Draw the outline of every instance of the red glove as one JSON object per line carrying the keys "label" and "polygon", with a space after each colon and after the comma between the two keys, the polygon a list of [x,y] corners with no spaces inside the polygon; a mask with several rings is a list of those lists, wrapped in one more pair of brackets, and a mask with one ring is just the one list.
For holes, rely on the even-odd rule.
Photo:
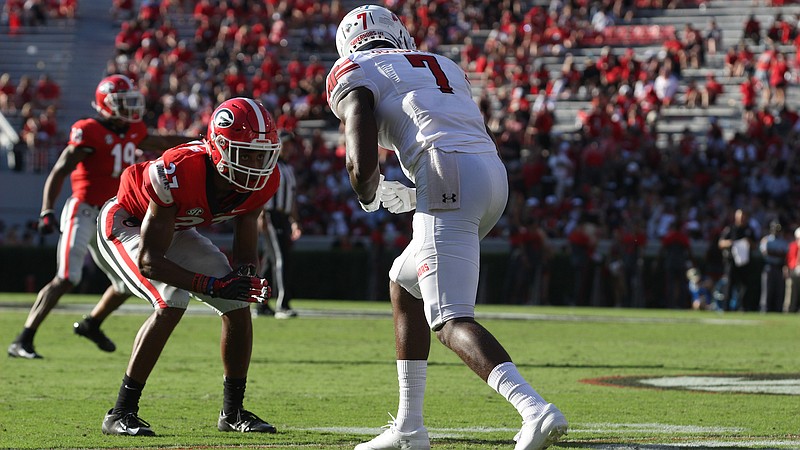
{"label": "red glove", "polygon": [[263,303],[267,301],[271,295],[271,289],[266,279],[254,276],[255,272],[255,267],[251,265],[244,265],[222,278],[217,278],[208,276],[201,274],[196,274],[193,281],[192,290],[214,297],[257,303]]}

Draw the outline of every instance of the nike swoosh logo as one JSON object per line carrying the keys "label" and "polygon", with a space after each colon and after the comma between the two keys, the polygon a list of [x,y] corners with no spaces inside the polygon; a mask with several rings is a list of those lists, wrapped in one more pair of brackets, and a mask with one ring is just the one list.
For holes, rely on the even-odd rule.
{"label": "nike swoosh logo", "polygon": [[127,430],[126,431],[131,435],[137,435],[140,429],[139,427],[134,427],[136,428],[127,428]]}
{"label": "nike swoosh logo", "polygon": [[234,209],[230,211],[231,214],[235,214],[245,212],[247,212],[247,210],[241,209]]}

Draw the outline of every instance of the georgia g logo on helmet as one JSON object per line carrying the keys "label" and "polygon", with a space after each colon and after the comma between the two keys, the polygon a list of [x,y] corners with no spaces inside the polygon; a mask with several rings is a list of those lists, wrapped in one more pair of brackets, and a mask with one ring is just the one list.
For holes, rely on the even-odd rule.
{"label": "georgia g logo on helmet", "polygon": [[114,92],[115,86],[113,82],[109,81],[104,81],[104,82],[99,85],[101,86],[98,86],[97,91],[104,94],[109,94],[113,92]]}
{"label": "georgia g logo on helmet", "polygon": [[234,116],[233,112],[226,108],[218,110],[214,117],[213,121],[216,127],[221,128],[228,128],[232,126],[234,122]]}

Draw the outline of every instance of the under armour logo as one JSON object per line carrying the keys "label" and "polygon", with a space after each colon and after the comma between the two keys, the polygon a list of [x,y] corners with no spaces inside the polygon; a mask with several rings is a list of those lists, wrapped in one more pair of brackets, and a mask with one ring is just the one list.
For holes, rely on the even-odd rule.
{"label": "under armour logo", "polygon": [[456,193],[452,193],[449,197],[447,194],[443,193],[442,196],[442,201],[443,203],[447,203],[449,201],[455,203],[456,201]]}

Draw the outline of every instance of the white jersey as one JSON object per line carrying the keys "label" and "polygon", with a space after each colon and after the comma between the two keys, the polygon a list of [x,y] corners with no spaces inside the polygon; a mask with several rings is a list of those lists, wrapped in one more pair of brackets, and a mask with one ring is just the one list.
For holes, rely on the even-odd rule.
{"label": "white jersey", "polygon": [[369,51],[358,52],[337,61],[327,77],[327,93],[329,105],[336,116],[341,119],[338,109],[339,101],[349,92],[358,87],[367,87],[374,95],[379,145],[395,152],[406,175],[413,181],[417,162],[423,153],[435,148],[445,152],[479,153],[496,152],[495,144],[486,131],[483,117],[471,94],[470,85],[463,70],[451,60],[445,57],[427,52],[391,49],[378,49]]}

